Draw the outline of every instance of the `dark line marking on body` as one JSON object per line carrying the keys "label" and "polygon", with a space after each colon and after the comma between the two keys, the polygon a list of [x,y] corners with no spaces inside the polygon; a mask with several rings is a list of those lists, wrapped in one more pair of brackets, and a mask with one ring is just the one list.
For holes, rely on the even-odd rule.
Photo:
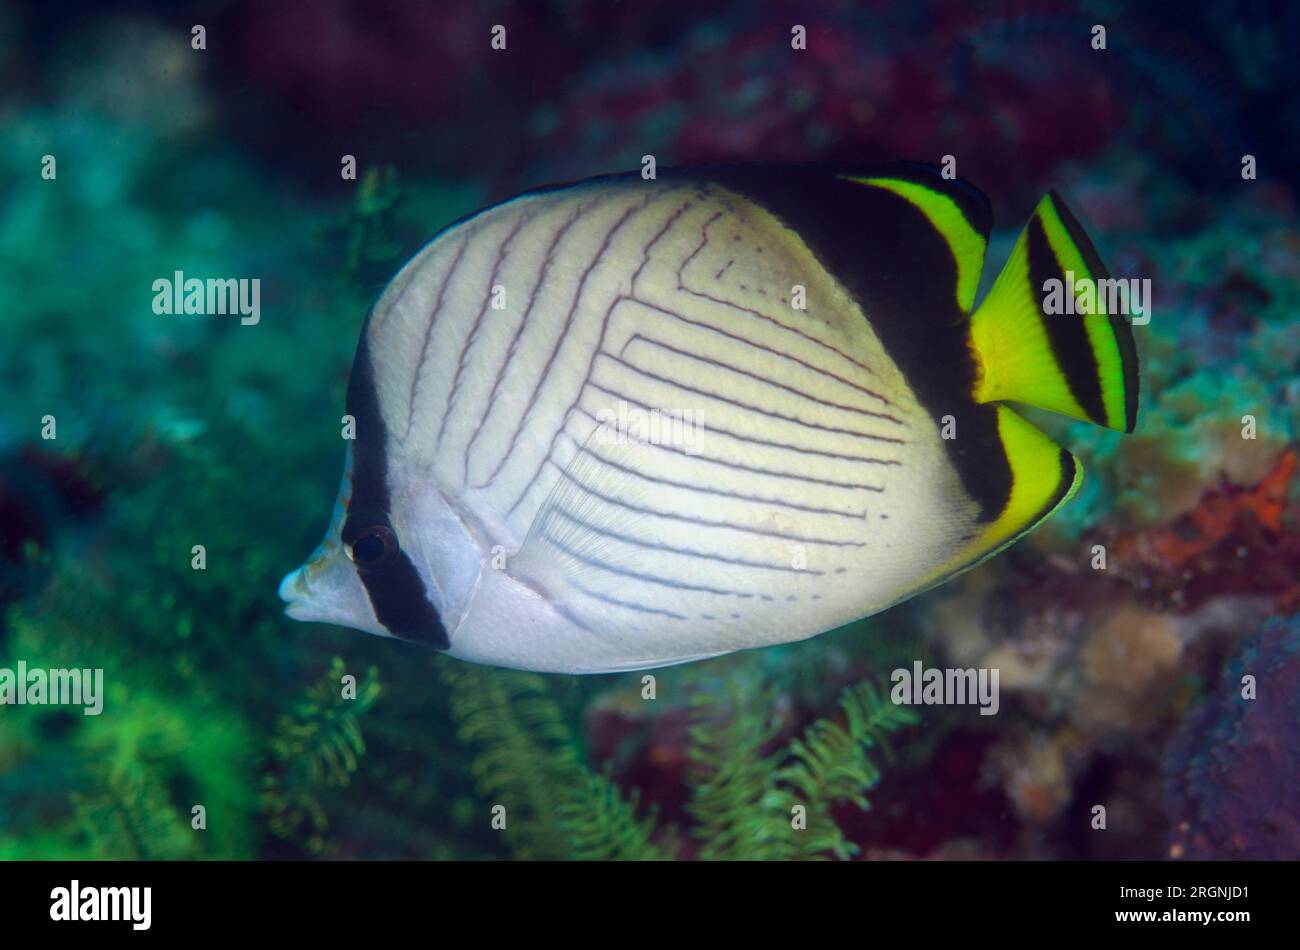
{"label": "dark line marking on body", "polygon": [[671,611],[650,607],[637,603],[619,600],[590,590],[575,582],[571,585],[581,593],[587,596],[606,603],[640,612],[660,615],[683,621],[688,620],[686,616]]}
{"label": "dark line marking on body", "polygon": [[[617,355],[606,352],[600,355],[640,375],[661,383],[767,417],[795,424],[805,428],[867,440],[892,444],[905,444],[904,440],[880,435],[874,433],[817,423],[763,408],[716,392],[689,385],[678,380],[649,371]],[[659,346],[655,341],[636,333],[629,343],[638,338]],[[862,460],[886,464],[901,464],[895,461],[887,461],[871,458]]]}
{"label": "dark line marking on body", "polygon": [[648,243],[643,250],[643,258],[641,263],[633,274],[629,283],[631,292],[635,293],[636,283],[645,267],[650,262],[652,250],[682,215],[693,206],[689,201],[679,207],[666,221],[660,229]]}
{"label": "dark line marking on body", "polygon": [[[790,508],[811,513],[860,520],[864,517],[864,511],[856,513],[752,495],[720,489],[703,487],[643,473],[613,461],[588,448],[569,435],[578,447],[578,451],[622,472],[653,482],[689,491],[693,491],[746,502]],[[884,492],[883,488],[863,485],[862,488],[869,491]]]}
{"label": "dark line marking on body", "polygon": [[[579,205],[571,216],[556,232],[552,239],[528,302],[528,306],[519,323],[504,360],[500,364],[487,405],[487,409],[480,419],[473,435],[467,445],[464,453],[462,485],[468,480],[468,465],[472,450],[484,428],[494,406],[505,377],[518,349],[524,331],[528,324],[541,289],[547,278],[560,242],[576,222],[588,211],[602,203],[598,197],[585,205]],[[475,487],[483,488],[490,483],[490,479]],[[504,463],[504,457],[492,478]]]}
{"label": "dark line marking on body", "polygon": [[[796,568],[782,564],[776,564],[737,558],[647,541],[597,526],[558,506],[551,509],[552,513],[561,517],[584,529],[596,534],[642,548],[738,566],[749,567],[798,574],[821,576],[826,572],[809,568]],[[843,572],[845,568],[838,568],[837,572]]]}
{"label": "dark line marking on body", "polygon": [[700,242],[692,252],[683,261],[678,270],[679,283],[681,274],[684,270],[704,248],[708,243],[707,229],[720,218],[724,216],[724,211],[718,211],[701,224],[701,237]]}
{"label": "dark line marking on body", "polygon": [[671,589],[682,590],[725,596],[732,596],[749,599],[755,598],[756,594],[700,585],[695,585],[673,579],[642,573],[617,566],[583,554],[549,533],[545,533],[546,540],[559,550],[584,564],[617,576],[625,577]]}
{"label": "dark line marking on body", "polygon": [[872,373],[870,367],[836,347],[805,332],[757,310],[686,287],[684,283],[684,270],[708,243],[707,230],[712,223],[722,216],[723,212],[718,212],[701,226],[701,243],[680,265],[677,272],[677,289],[685,293],[745,312],[799,335],[813,343],[839,355],[868,373]]}
{"label": "dark line marking on body", "polygon": [[[830,458],[842,461],[872,463],[882,461],[867,457],[843,454],[805,448],[789,444],[741,434],[715,425],[709,425],[707,431],[727,436],[737,440],[779,449],[791,451],[799,454]],[[615,398],[648,410],[653,408],[636,399],[593,381],[588,381],[587,385]],[[861,485],[855,486],[879,492],[884,488],[874,486]]]}
{"label": "dark line marking on body", "polygon": [[711,331],[730,339],[795,363],[821,375],[828,377],[876,399],[888,406],[896,405],[885,396],[822,367],[817,366],[792,355],[730,332],[711,324],[691,319],[677,312],[660,306],[642,298],[632,296],[627,299],[664,315],[669,316],[695,327]]}
{"label": "dark line marking on body", "polygon": [[[806,482],[839,489],[855,490],[867,487],[860,483],[838,481],[791,472],[779,471],[756,466],[752,466],[695,452],[689,452],[678,446],[666,443],[643,443],[652,447],[684,455],[693,460],[719,465],[731,469],[776,478]],[[580,405],[574,408],[595,423],[598,428],[602,424],[598,418]],[[892,464],[890,461],[882,464]]]}
{"label": "dark line marking on body", "polygon": [[470,351],[479,334],[483,319],[490,304],[493,292],[512,243],[522,228],[534,218],[534,213],[520,214],[514,226],[500,244],[483,303],[477,315],[460,353],[457,367],[444,411],[439,421],[434,449],[435,454],[440,447],[442,435],[447,421],[453,412]]}
{"label": "dark line marking on body", "polygon": [[557,469],[562,477],[576,485],[588,494],[612,505],[642,514],[695,525],[719,528],[781,540],[816,544],[833,547],[850,547],[859,548],[866,547],[865,542],[842,541],[788,534],[734,524],[730,522],[716,521],[645,508],[611,497],[591,487],[575,477],[551,459],[546,460]]}
{"label": "dark line marking on body", "polygon": [[[602,261],[615,236],[629,220],[649,205],[656,195],[650,194],[639,202],[628,206],[607,233],[593,258],[584,271],[574,292],[574,297],[564,321],[561,331],[557,337],[528,402],[528,408],[519,420],[506,453],[487,483],[494,481],[513,451],[520,435],[537,406],[539,394],[559,352],[567,338],[577,312],[585,294],[587,282],[591,274]],[[507,518],[516,510],[544,465],[544,460],[538,464],[537,470],[507,512]],[[561,417],[557,431],[562,430],[565,418]]]}
{"label": "dark line marking on body", "polygon": [[403,444],[409,436],[413,425],[418,388],[423,368],[427,359],[433,331],[442,308],[447,290],[464,255],[470,239],[470,234],[466,233],[451,265],[441,284],[435,306],[426,325],[421,354],[411,381],[407,423],[402,440]]}
{"label": "dark line marking on body", "polygon": [[[627,298],[622,295],[617,295],[603,314],[600,336],[588,362],[586,370],[573,400],[560,417],[559,425],[552,437],[546,451],[516,504],[522,500],[544,467],[545,461],[553,452],[560,433],[566,424],[569,416],[581,400],[585,386],[590,379],[596,358],[604,352],[603,345],[608,329],[610,318],[618,303]],[[629,289],[634,288],[636,280],[650,259],[650,252],[655,245],[690,206],[688,202],[678,208],[668,219],[643,250],[641,263],[633,274],[629,284]],[[649,207],[651,202],[647,201],[642,210]]]}
{"label": "dark line marking on body", "polygon": [[638,339],[686,358],[695,360],[717,368],[734,372],[824,406],[856,414],[888,421],[901,426],[903,421],[894,416],[854,407],[821,399],[803,392],[796,388],[718,360],[689,352],[635,332],[624,344],[619,357]]}

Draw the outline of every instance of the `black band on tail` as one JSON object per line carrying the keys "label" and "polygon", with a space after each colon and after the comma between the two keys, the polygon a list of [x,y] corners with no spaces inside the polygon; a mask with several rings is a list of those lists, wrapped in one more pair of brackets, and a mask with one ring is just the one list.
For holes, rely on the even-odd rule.
{"label": "black band on tail", "polygon": [[[1102,426],[1107,426],[1107,415],[1103,399],[1098,364],[1083,320],[1073,316],[1044,314],[1042,318],[1053,355],[1065,378],[1071,393],[1092,422]],[[1028,224],[1027,239],[1028,274],[1031,295],[1041,294],[1047,280],[1053,280],[1073,293],[1051,247],[1041,221],[1035,215]]]}

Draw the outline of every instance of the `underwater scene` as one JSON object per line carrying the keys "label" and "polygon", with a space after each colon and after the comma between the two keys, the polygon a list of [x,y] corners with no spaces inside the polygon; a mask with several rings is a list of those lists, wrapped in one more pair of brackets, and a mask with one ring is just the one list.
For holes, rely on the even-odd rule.
{"label": "underwater scene", "polygon": [[0,3],[0,858],[8,860],[1190,860],[1300,857],[1300,4],[1056,2],[506,2],[371,0],[91,3]]}

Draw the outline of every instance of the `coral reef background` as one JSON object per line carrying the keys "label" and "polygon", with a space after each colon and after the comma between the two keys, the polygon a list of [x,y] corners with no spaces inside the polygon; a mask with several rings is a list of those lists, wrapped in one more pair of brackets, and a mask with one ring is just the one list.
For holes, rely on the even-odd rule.
{"label": "coral reef background", "polygon": [[[1300,195],[1300,5],[892,2],[658,4],[347,1],[238,2],[5,4],[0,17],[0,664],[105,669],[104,715],[50,706],[0,706],[0,858],[482,858],[487,857],[1300,858],[1300,460]],[[1115,275],[1152,279],[1151,323],[1136,330],[1143,370],[1139,431],[1129,438],[1039,414],[1033,418],[1084,460],[1082,493],[1048,525],[981,568],[889,612],[804,643],[657,672],[652,700],[640,675],[548,678],[470,666],[408,646],[283,618],[275,583],[314,546],[338,483],[342,398],[362,316],[396,266],[451,219],[528,187],[636,166],[647,153],[663,164],[756,159],[955,161],[995,205],[986,287],[1040,194],[1056,186],[1085,220]],[[982,718],[974,707],[897,708],[887,699],[890,670],[924,663],[1000,670],[1001,712]],[[261,321],[154,314],[152,282],[175,273],[261,278]],[[791,832],[793,805],[806,807],[808,828]],[[343,155],[357,156],[357,180],[340,177]],[[807,49],[791,49],[792,25],[807,27]],[[507,27],[507,49],[490,48],[493,25]],[[57,158],[57,178],[42,178],[43,156]]]}

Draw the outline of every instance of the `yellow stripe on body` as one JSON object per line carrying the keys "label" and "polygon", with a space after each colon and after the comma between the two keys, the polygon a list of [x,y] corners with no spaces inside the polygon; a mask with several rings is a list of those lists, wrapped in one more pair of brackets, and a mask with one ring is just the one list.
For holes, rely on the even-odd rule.
{"label": "yellow stripe on body", "polygon": [[1012,490],[1008,502],[998,517],[947,561],[924,579],[907,597],[935,586],[993,557],[1027,534],[1061,508],[1074,496],[1082,482],[1083,470],[1077,458],[1066,452],[1073,461],[1073,472],[1069,486],[1063,490],[1063,481],[1070,473],[1062,470],[1062,448],[1035,426],[1007,406],[997,406],[999,435],[1012,471]]}
{"label": "yellow stripe on body", "polygon": [[[992,546],[991,555],[1013,542],[1056,511],[1073,497],[1082,481],[1082,466],[1075,457],[1066,453],[1074,462],[1074,473],[1063,471],[1061,447],[1039,429],[1010,408],[998,406],[999,433],[1013,472],[1013,484],[1010,498],[1004,510],[974,543]],[[1069,475],[1071,482],[1062,495],[1062,482]]]}
{"label": "yellow stripe on body", "polygon": [[969,313],[973,306],[982,271],[986,247],[985,240],[969,223],[957,204],[949,197],[920,184],[906,180],[883,177],[849,177],[848,180],[889,190],[915,205],[944,237],[952,252],[958,270],[957,301],[963,312]]}

